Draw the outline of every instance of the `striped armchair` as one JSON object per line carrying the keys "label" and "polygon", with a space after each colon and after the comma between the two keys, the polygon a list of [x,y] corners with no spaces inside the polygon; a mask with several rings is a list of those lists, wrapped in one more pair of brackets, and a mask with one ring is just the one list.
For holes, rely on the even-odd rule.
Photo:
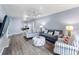
{"label": "striped armchair", "polygon": [[55,44],[54,53],[60,54],[63,55],[77,55],[78,51],[79,51],[78,47],[73,46],[65,44],[66,43],[56,42]]}
{"label": "striped armchair", "polygon": [[72,45],[66,44],[63,42],[57,41],[55,44],[54,53],[56,53],[62,55],[78,55],[79,49],[79,37],[77,36],[76,36],[74,41],[73,39]]}

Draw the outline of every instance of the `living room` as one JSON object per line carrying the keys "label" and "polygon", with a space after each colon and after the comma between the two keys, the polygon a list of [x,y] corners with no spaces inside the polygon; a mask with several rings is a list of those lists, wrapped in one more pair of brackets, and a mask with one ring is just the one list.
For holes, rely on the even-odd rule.
{"label": "living room", "polygon": [[[79,33],[78,35],[79,29],[78,27],[79,23],[78,25],[79,21],[78,19],[79,11],[79,5],[77,4],[73,5],[75,4],[8,4],[10,5],[6,4],[2,4],[1,6],[0,4],[0,22],[1,22],[5,23],[2,28],[0,35],[1,38],[0,43],[1,41],[0,46],[0,54],[5,55],[79,55],[79,45],[78,47],[79,41]],[[7,20],[4,22],[2,21]]]}

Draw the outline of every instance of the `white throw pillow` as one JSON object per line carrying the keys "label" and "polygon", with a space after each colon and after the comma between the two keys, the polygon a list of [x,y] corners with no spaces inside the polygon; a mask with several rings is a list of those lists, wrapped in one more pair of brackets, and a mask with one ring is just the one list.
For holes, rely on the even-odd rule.
{"label": "white throw pillow", "polygon": [[59,35],[59,32],[57,31],[55,31],[54,35]]}
{"label": "white throw pillow", "polygon": [[52,32],[48,32],[49,35],[52,35],[54,33]]}

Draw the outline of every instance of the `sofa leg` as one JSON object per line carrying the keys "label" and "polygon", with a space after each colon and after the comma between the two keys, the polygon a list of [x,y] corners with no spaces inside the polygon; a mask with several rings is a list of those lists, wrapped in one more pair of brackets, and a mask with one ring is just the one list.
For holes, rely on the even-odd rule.
{"label": "sofa leg", "polygon": [[27,41],[31,39],[33,38],[28,38],[25,36],[24,35],[24,39]]}

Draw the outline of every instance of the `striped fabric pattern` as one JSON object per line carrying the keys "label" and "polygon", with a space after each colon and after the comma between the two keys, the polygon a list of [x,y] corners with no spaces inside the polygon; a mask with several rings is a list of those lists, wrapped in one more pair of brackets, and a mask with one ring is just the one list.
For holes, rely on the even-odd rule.
{"label": "striped fabric pattern", "polygon": [[79,51],[78,47],[73,46],[66,44],[62,42],[58,42],[58,40],[55,44],[54,52],[62,55],[77,55],[78,51]]}

